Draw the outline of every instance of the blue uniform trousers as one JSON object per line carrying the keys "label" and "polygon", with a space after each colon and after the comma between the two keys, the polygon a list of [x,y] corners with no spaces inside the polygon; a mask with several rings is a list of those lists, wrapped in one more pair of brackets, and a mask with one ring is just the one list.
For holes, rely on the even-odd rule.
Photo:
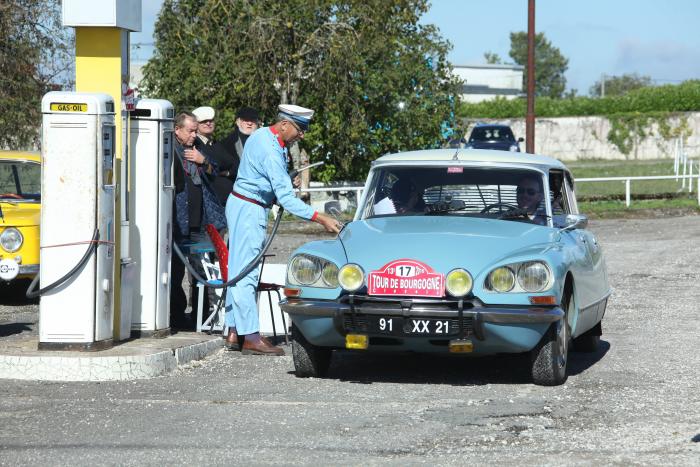
{"label": "blue uniform trousers", "polygon": [[[229,195],[226,206],[226,215],[229,233],[228,279],[236,276],[259,254],[265,241],[268,212],[265,208],[233,196]],[[227,289],[225,324],[230,328],[235,327],[238,334],[244,335],[259,332],[259,322],[256,298],[256,291],[259,280],[260,270],[259,265],[233,286]]]}

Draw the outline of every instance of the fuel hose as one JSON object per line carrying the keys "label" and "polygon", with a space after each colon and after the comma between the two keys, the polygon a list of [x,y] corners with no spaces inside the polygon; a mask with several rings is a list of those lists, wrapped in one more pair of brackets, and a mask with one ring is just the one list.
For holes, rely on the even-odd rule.
{"label": "fuel hose", "polygon": [[[177,244],[173,241],[173,249],[185,266],[195,279],[206,287],[218,289],[222,288],[226,288],[238,282],[255,268],[262,260],[270,246],[277,232],[284,210],[280,205],[272,230],[259,254],[236,276],[223,283],[214,283],[201,276],[193,267],[183,253]],[[290,171],[288,175],[293,179],[301,172],[323,164],[325,163],[321,161]]]}
{"label": "fuel hose", "polygon": [[40,278],[40,274],[37,274],[30,284],[26,293],[26,297],[31,299],[36,298],[52,290],[61,285],[71,278],[75,273],[82,269],[99,244],[99,232],[98,228],[95,228],[93,236],[85,253],[75,267],[55,282],[45,287],[38,290],[35,290]]}

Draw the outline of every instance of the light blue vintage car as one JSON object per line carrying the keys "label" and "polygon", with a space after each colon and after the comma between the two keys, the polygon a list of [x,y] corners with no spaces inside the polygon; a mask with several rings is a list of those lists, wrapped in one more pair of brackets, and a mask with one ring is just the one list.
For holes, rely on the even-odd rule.
{"label": "light blue vintage car", "polygon": [[355,217],[334,240],[309,242],[294,252],[289,261],[282,309],[292,317],[293,358],[297,376],[325,376],[334,350],[435,352],[474,355],[530,352],[532,381],[545,386],[565,383],[569,349],[595,352],[602,330],[601,323],[611,291],[600,245],[587,227],[587,218],[578,212],[572,175],[561,162],[548,157],[503,151],[446,149],[407,152],[384,156],[373,163]]}

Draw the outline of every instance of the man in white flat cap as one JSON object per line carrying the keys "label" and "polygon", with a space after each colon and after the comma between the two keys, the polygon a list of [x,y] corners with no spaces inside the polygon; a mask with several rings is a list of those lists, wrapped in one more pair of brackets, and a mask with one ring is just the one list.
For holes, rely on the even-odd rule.
{"label": "man in white flat cap", "polygon": [[[319,223],[328,231],[338,233],[341,226],[336,219],[315,211],[294,195],[291,179],[287,172],[288,146],[302,139],[309,126],[314,111],[297,105],[280,105],[277,119],[273,126],[258,129],[247,140],[232,192],[227,201],[226,214],[230,236],[228,273],[230,277],[235,277],[260,253],[265,240],[269,209],[276,200],[287,211],[301,218]],[[225,345],[231,350],[240,350],[246,354],[271,355],[284,355],[283,349],[273,345],[259,334],[259,323],[256,299],[256,290],[260,271],[259,266],[233,286],[227,290],[225,323],[229,330]]]}
{"label": "man in white flat cap", "polygon": [[212,107],[206,106],[202,106],[193,110],[192,112],[196,117],[198,125],[197,134],[198,139],[205,145],[209,146],[213,145],[213,135],[215,128],[215,111]]}

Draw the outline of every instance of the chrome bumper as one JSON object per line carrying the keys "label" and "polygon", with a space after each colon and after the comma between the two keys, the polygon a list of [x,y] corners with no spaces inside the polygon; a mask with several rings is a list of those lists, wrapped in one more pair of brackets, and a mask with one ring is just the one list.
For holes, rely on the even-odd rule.
{"label": "chrome bumper", "polygon": [[35,275],[39,273],[40,267],[38,264],[36,265],[20,265],[19,267],[19,271],[18,275],[26,275],[30,274]]}
{"label": "chrome bumper", "polygon": [[[385,300],[381,299],[373,299],[369,302],[363,300],[358,303],[351,298],[343,297],[344,300],[320,300],[293,298],[286,298],[279,304],[282,310],[291,315],[335,318],[348,314],[392,316],[411,318],[421,317],[450,318],[457,318],[460,312],[457,308],[458,301],[454,300],[432,301],[408,299],[404,300],[398,299]],[[551,323],[559,320],[565,315],[560,307],[510,306],[489,306],[465,302],[462,312],[463,317],[471,317],[477,322],[483,322],[503,324],[544,323]]]}

